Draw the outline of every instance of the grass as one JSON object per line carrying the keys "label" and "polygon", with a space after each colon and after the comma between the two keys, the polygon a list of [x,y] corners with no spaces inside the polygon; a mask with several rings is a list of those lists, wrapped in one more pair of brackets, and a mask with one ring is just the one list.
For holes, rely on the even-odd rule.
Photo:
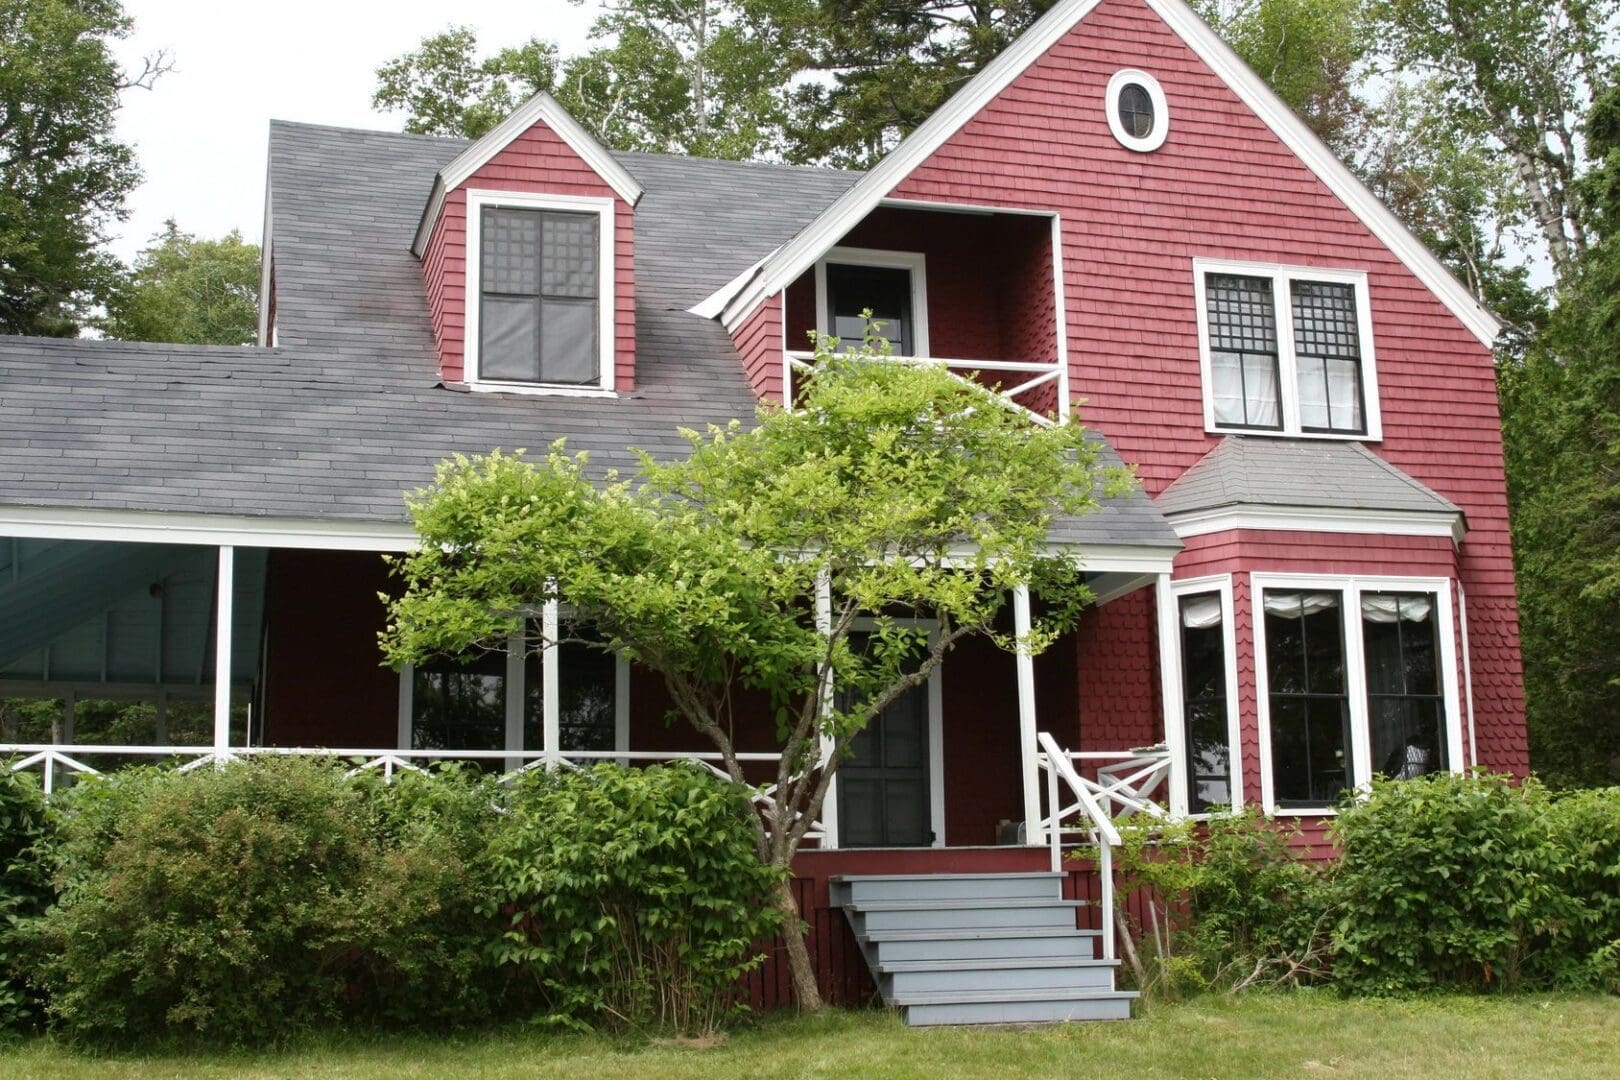
{"label": "grass", "polygon": [[1209,997],[1188,1004],[1156,1006],[1139,1022],[1016,1029],[905,1029],[891,1013],[832,1011],[817,1017],[772,1017],[744,1027],[714,1047],[596,1036],[562,1036],[525,1028],[452,1038],[355,1036],[315,1041],[287,1051],[257,1054],[81,1054],[43,1038],[0,1045],[0,1075],[12,1078],[208,1077],[664,1077],[681,1078],[762,1077],[1009,1078],[1120,1078],[1399,1077],[1603,1077],[1620,1075],[1620,1000],[1597,997],[1436,998],[1398,1002],[1347,1002],[1322,993],[1230,998]]}

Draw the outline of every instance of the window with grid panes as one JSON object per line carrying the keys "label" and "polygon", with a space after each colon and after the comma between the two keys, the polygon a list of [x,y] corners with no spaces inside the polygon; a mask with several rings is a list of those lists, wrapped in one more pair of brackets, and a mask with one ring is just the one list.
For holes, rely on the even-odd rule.
{"label": "window with grid panes", "polygon": [[590,213],[485,206],[481,220],[478,377],[483,380],[587,386],[600,381],[599,305],[601,292],[599,257],[600,216]]}
{"label": "window with grid panes", "polygon": [[1215,419],[1220,426],[1276,430],[1282,427],[1279,387],[1279,360],[1277,326],[1272,280],[1265,278],[1211,273],[1206,280],[1206,304]]}
{"label": "window with grid panes", "polygon": [[1355,289],[1349,284],[1296,280],[1291,283],[1293,325],[1301,430],[1323,432],[1365,433],[1362,396],[1361,357]]}

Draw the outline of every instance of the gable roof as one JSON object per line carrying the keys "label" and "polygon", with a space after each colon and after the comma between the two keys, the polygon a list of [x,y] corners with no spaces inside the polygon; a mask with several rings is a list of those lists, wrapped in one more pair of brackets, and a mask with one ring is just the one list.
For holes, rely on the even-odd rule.
{"label": "gable roof", "polygon": [[[871,211],[911,173],[1098,6],[1102,0],[1061,0],[911,133],[857,183],[751,272],[740,275],[694,308],[697,313],[720,318],[729,328],[737,325],[766,298],[784,289]],[[1492,345],[1502,325],[1437,258],[1183,0],[1143,0],[1359,220],[1488,348]]]}
{"label": "gable roof", "polygon": [[515,140],[538,123],[543,124],[565,142],[622,199],[634,207],[644,193],[642,187],[605,146],[574,119],[568,111],[547,92],[541,90],[441,169],[436,177],[411,248],[419,256],[424,252],[447,193],[457,188]]}
{"label": "gable roof", "polygon": [[[662,458],[685,452],[679,429],[752,417],[756,402],[730,339],[719,325],[685,310],[773,249],[857,180],[859,173],[625,153],[613,158],[645,190],[636,215],[637,388],[609,399],[460,393],[442,387],[419,263],[409,251],[421,210],[421,182],[467,151],[462,140],[276,122],[272,125],[270,165],[279,347],[204,347],[0,336],[0,520],[60,513],[162,514],[159,527],[171,536],[182,515],[310,521],[349,531],[357,546],[407,534],[402,493],[431,482],[435,465],[452,454],[523,448],[542,453],[557,437],[591,454],[592,471],[633,469],[632,444]],[[1056,522],[1053,539],[1068,544],[1174,548],[1180,544],[1150,500],[1139,491],[1083,518]]]}
{"label": "gable roof", "polygon": [[1239,507],[1367,511],[1406,514],[1462,516],[1458,506],[1356,442],[1228,435],[1154,500],[1168,517]]}

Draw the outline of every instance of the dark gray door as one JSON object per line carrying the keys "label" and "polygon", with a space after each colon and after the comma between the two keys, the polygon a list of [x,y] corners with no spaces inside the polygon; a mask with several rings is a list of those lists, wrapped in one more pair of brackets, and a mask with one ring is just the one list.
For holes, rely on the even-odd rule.
{"label": "dark gray door", "polygon": [[930,846],[934,839],[931,824],[928,765],[929,755],[929,697],[926,683],[907,691],[870,722],[851,743],[851,756],[844,761],[838,773],[840,846]]}

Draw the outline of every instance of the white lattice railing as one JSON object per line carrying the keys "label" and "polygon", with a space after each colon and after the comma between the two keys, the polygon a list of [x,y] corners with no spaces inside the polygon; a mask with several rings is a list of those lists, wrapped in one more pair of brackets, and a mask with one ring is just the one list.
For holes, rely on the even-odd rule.
{"label": "white lattice railing", "polygon": [[[9,766],[12,771],[41,770],[44,791],[51,795],[64,775],[100,775],[107,770],[94,767],[84,759],[143,758],[156,762],[172,762],[179,771],[189,771],[221,759],[257,756],[303,756],[355,761],[345,775],[352,776],[369,771],[379,772],[388,783],[403,772],[429,773],[427,766],[437,761],[495,761],[507,764],[498,781],[505,784],[534,769],[579,768],[600,762],[649,763],[690,760],[722,779],[731,779],[720,763],[724,760],[719,752],[606,750],[551,753],[540,751],[348,748],[340,747],[233,747],[221,754],[212,746],[163,746],[92,744],[14,744],[0,744],[0,760],[15,755]],[[777,784],[749,785],[751,803],[762,810],[775,811]],[[735,755],[742,765],[776,765],[781,755],[767,752],[740,752]],[[816,820],[804,838],[820,841],[826,836],[823,824]]]}
{"label": "white lattice railing", "polygon": [[[1064,847],[1080,843],[1095,848],[1100,886],[1099,902],[1104,960],[1115,958],[1115,924],[1112,852],[1122,842],[1115,823],[1138,814],[1160,819],[1169,812],[1153,795],[1167,789],[1171,755],[1163,747],[1117,752],[1071,752],[1063,750],[1048,732],[1038,734],[1038,766],[1045,775],[1046,809],[1038,824],[1050,845],[1052,871],[1062,871]],[[1096,780],[1083,775],[1081,768],[1094,767]]]}
{"label": "white lattice railing", "polygon": [[[1052,424],[1052,418],[1033,409],[1019,399],[1037,389],[1050,386],[1059,420],[1068,418],[1068,405],[1063,365],[1057,361],[968,360],[943,358],[889,356],[888,360],[903,364],[941,366],[964,380],[980,382],[972,376],[983,374],[1008,376],[995,390],[1003,399],[1041,424]],[[794,383],[797,376],[812,370],[815,353],[789,350],[785,367],[784,401],[794,401]]]}

